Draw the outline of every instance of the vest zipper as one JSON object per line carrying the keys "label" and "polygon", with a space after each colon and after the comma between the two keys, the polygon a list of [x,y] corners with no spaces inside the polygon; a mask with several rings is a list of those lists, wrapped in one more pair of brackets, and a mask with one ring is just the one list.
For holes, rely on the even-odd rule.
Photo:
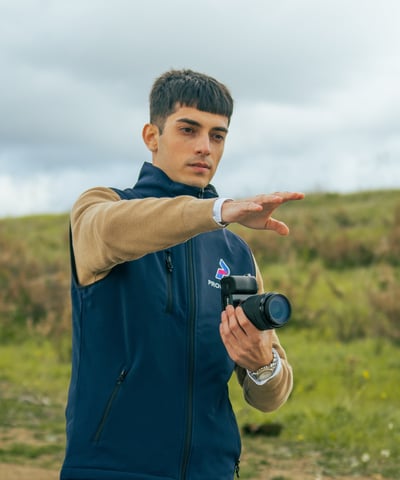
{"label": "vest zipper", "polygon": [[113,390],[109,398],[95,435],[94,439],[95,443],[99,441],[104,427],[111,410],[114,400],[121,386],[125,379],[127,374],[127,370],[123,369],[119,375],[116,382]]}
{"label": "vest zipper", "polygon": [[236,475],[237,478],[240,478],[240,460],[239,458],[235,464],[235,468],[234,471]]}
{"label": "vest zipper", "polygon": [[185,480],[186,479],[191,447],[192,437],[193,413],[193,395],[194,373],[194,347],[195,325],[196,299],[195,283],[193,257],[193,240],[189,240],[187,243],[186,257],[187,261],[189,288],[189,308],[188,331],[188,364],[187,403],[185,423],[186,427],[185,438],[181,469],[181,480]]}
{"label": "vest zipper", "polygon": [[[186,427],[180,480],[188,480],[188,469],[192,440],[193,416],[193,397],[194,381],[195,359],[195,330],[196,308],[196,296],[195,273],[193,249],[193,239],[189,239],[186,245],[186,259],[188,272],[189,294],[188,298],[189,302],[188,335],[188,372],[187,403],[185,423]],[[204,190],[203,188],[198,191],[198,198],[204,198]]]}
{"label": "vest zipper", "polygon": [[166,309],[166,313],[172,313],[173,309],[173,305],[172,284],[172,275],[174,267],[173,264],[172,259],[172,255],[170,250],[166,250],[166,256],[165,260],[167,272],[167,296]]}

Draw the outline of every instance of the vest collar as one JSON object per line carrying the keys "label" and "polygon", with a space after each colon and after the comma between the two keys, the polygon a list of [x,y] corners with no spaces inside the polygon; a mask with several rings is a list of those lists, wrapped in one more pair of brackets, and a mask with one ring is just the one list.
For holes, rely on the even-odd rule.
{"label": "vest collar", "polygon": [[148,162],[145,162],[141,169],[137,183],[134,187],[135,191],[144,196],[169,197],[174,197],[182,195],[188,195],[199,198],[213,198],[218,196],[216,189],[210,184],[203,189],[203,188],[189,186],[172,180],[159,168]]}

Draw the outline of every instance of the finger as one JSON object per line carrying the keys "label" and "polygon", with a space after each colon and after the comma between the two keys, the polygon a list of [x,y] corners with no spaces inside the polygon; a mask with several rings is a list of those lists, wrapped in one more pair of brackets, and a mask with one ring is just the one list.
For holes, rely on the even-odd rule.
{"label": "finger", "polygon": [[265,225],[265,229],[274,231],[280,235],[285,236],[289,235],[289,227],[283,222],[270,217],[267,221]]}
{"label": "finger", "polygon": [[230,335],[229,321],[227,313],[226,310],[222,311],[221,316],[220,331],[221,335],[224,339],[228,339]]}
{"label": "finger", "polygon": [[221,334],[225,335],[223,336],[228,336],[230,331],[229,327],[229,323],[228,316],[225,310],[221,312],[221,321],[220,326]]}
{"label": "finger", "polygon": [[269,194],[261,194],[254,197],[253,202],[260,205],[264,206],[264,207],[268,205],[272,206],[273,205],[279,206],[279,204],[283,203],[284,199],[283,195],[278,192],[279,193]]}
{"label": "finger", "polygon": [[[239,340],[245,336],[246,336],[246,332],[240,323],[237,317],[237,309],[233,308],[230,304],[225,311],[227,320],[226,325],[229,332],[235,339]],[[241,311],[243,310],[239,307],[238,307]]]}
{"label": "finger", "polygon": [[229,326],[229,320],[227,315],[225,311],[223,311],[221,317],[221,322],[219,327],[221,339],[229,353],[231,356],[231,353],[234,348],[234,346],[237,342],[237,340],[231,330]]}
{"label": "finger", "polygon": [[244,332],[245,332],[246,336],[250,336],[254,334],[259,332],[259,331],[249,319],[244,312],[243,308],[239,305],[236,309],[236,316],[241,327]]}
{"label": "finger", "polygon": [[241,209],[242,212],[248,213],[255,212],[259,212],[263,210],[263,206],[261,204],[251,201],[242,202]]}
{"label": "finger", "polygon": [[220,332],[220,335],[222,339],[224,344],[227,345],[229,337],[227,328],[226,323],[226,321],[221,321],[219,328]]}
{"label": "finger", "polygon": [[305,195],[304,193],[300,192],[276,192],[275,195],[280,196],[278,197],[282,198],[283,202],[294,200],[299,200],[304,199]]}

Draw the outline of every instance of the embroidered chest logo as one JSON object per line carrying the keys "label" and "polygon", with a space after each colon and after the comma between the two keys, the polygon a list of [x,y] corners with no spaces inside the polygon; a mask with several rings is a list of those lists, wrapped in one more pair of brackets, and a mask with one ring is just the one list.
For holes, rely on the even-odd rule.
{"label": "embroidered chest logo", "polygon": [[217,270],[215,277],[216,279],[220,280],[225,277],[230,275],[230,269],[223,259],[220,259],[219,263],[219,267]]}

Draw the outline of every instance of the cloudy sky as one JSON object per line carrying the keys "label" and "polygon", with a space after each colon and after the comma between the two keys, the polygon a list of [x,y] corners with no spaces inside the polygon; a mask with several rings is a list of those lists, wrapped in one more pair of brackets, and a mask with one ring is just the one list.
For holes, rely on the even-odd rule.
{"label": "cloudy sky", "polygon": [[169,68],[190,68],[210,74],[229,86],[236,102],[224,157],[214,182],[221,194],[236,197],[279,190],[351,192],[357,190],[400,187],[400,2],[396,0],[203,0],[196,2],[177,0],[0,0],[0,216],[67,211],[81,191],[96,185],[124,187],[133,185],[143,161],[151,159],[141,140],[142,125],[148,120],[148,94],[154,78]]}

